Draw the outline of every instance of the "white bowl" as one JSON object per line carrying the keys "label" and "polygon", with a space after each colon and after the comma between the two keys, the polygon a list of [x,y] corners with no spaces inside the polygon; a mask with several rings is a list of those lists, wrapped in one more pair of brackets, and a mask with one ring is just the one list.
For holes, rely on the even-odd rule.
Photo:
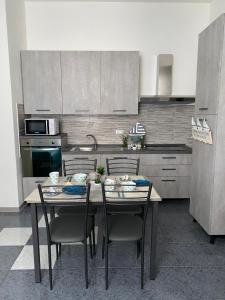
{"label": "white bowl", "polygon": [[[106,191],[113,191],[115,188],[114,184],[115,186],[115,180],[108,178],[107,178],[104,183],[105,183],[106,187],[105,188]],[[110,186],[107,186],[108,185]]]}
{"label": "white bowl", "polygon": [[124,182],[121,182],[122,190],[125,191],[134,191],[136,187],[136,183],[132,181],[128,181]]}
{"label": "white bowl", "polygon": [[72,177],[72,181],[82,182],[86,182],[85,181],[87,177],[87,174],[81,173],[77,173],[76,175],[75,173]]}

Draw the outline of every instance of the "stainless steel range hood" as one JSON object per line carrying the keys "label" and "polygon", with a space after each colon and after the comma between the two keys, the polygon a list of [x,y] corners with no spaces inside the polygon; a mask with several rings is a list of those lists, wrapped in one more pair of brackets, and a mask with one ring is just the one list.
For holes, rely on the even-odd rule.
{"label": "stainless steel range hood", "polygon": [[156,95],[159,96],[171,96],[172,92],[172,87],[173,67],[173,55],[171,54],[159,54],[157,58],[157,71],[156,90]]}

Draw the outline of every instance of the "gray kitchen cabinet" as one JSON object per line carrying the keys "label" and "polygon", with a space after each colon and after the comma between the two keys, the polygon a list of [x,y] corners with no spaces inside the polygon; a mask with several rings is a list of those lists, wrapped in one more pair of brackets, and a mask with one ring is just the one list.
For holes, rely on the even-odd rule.
{"label": "gray kitchen cabinet", "polygon": [[174,176],[178,177],[183,176],[191,176],[191,165],[170,164],[171,165],[146,165],[141,162],[140,169],[140,174],[144,174],[147,176],[154,176],[161,177]]}
{"label": "gray kitchen cabinet", "polygon": [[[213,144],[209,145],[198,141],[194,141],[193,148],[193,161],[191,187],[190,213],[205,230],[210,236],[225,235],[225,207],[224,203],[225,185],[225,161],[224,157],[225,141],[225,101],[225,87],[224,83],[225,79],[225,16],[224,14],[204,30],[204,35],[200,34],[201,41],[206,43],[204,51],[208,54],[208,59],[207,64],[208,68],[207,73],[211,70],[212,64],[216,65],[214,71],[218,73],[213,74],[214,78],[209,77],[204,78],[198,74],[199,82],[198,80],[196,89],[199,96],[196,100],[197,101],[206,95],[202,87],[203,83],[206,89],[212,89],[213,93],[212,104],[215,109],[199,112],[197,109],[195,117],[206,118],[208,124],[212,132]],[[201,54],[197,59],[205,62],[205,54]],[[210,55],[213,45],[220,49],[214,49],[215,55]],[[213,44],[217,41],[217,45]],[[198,69],[198,73],[202,71]],[[200,107],[200,103],[196,104]]]}
{"label": "gray kitchen cabinet", "polygon": [[179,199],[186,198],[190,198],[190,176],[176,177],[168,176],[170,177],[150,177],[150,178],[153,183],[153,185],[162,198],[170,199],[181,198]]}
{"label": "gray kitchen cabinet", "polygon": [[150,178],[154,186],[159,193],[162,198],[170,199],[175,198],[190,198],[190,184],[191,172],[192,154],[164,154],[142,154],[140,157],[140,173]]}
{"label": "gray kitchen cabinet", "polygon": [[101,54],[101,105],[100,114],[112,114],[116,115],[131,114],[138,114],[139,88],[139,52],[135,51],[102,51]]}
{"label": "gray kitchen cabinet", "polygon": [[192,158],[190,154],[170,154],[167,153],[163,154],[152,154],[148,155],[144,154],[141,155],[141,164],[146,165],[169,165],[180,164],[187,165],[192,163]]}
{"label": "gray kitchen cabinet", "polygon": [[198,56],[197,73],[197,81],[195,113],[216,114],[218,107],[218,97],[219,93],[218,84],[220,76],[221,68],[221,60],[223,48],[224,22],[224,15],[214,22],[202,32],[200,33],[199,38]]}
{"label": "gray kitchen cabinet", "polygon": [[21,54],[22,76],[23,85],[24,105],[25,114],[62,114],[62,104],[61,81],[60,51],[22,51]]}
{"label": "gray kitchen cabinet", "polygon": [[61,54],[62,80],[63,109],[63,114],[98,114],[100,109],[100,52],[94,51],[62,51]]}
{"label": "gray kitchen cabinet", "polygon": [[42,184],[47,178],[48,177],[24,177],[23,180],[23,193],[24,199],[36,188],[38,184]]}

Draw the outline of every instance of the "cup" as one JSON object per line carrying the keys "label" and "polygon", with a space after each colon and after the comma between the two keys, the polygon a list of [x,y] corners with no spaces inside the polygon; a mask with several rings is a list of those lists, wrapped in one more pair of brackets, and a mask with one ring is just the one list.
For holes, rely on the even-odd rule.
{"label": "cup", "polygon": [[59,176],[59,172],[52,172],[50,173],[49,174],[49,175],[51,182],[52,185],[57,185],[58,184]]}

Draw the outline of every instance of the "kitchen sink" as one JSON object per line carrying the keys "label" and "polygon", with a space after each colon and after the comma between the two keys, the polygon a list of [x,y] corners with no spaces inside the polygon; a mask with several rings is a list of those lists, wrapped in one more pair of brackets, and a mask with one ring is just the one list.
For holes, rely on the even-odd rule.
{"label": "kitchen sink", "polygon": [[88,152],[93,151],[93,148],[91,147],[79,147],[80,152],[81,151]]}

